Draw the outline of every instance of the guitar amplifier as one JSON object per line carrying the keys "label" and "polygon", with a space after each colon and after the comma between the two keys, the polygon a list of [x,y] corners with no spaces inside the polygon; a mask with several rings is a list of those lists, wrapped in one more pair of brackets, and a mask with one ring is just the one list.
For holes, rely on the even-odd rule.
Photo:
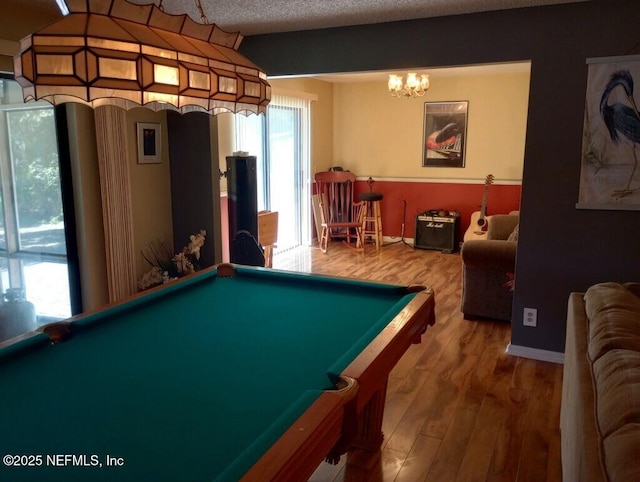
{"label": "guitar amplifier", "polygon": [[450,253],[458,249],[458,234],[459,216],[455,215],[449,215],[441,216],[424,213],[416,216],[415,223],[415,229],[414,248],[440,250],[446,253]]}

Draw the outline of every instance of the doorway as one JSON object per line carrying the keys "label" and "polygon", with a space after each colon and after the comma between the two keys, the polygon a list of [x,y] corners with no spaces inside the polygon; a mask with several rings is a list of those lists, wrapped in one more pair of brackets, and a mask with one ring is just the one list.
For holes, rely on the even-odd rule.
{"label": "doorway", "polygon": [[258,183],[258,210],[278,211],[278,235],[276,253],[290,250],[302,245],[310,245],[309,171],[309,100],[274,94],[268,107],[266,116],[253,116],[235,115],[236,149],[248,152],[252,155],[256,155]]}

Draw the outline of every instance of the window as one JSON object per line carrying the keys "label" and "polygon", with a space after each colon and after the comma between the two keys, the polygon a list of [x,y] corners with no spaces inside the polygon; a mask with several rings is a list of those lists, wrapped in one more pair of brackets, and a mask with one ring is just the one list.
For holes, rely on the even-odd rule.
{"label": "window", "polygon": [[[265,115],[253,115],[235,114],[235,123],[236,150],[242,150],[256,156],[257,186],[257,196],[258,210],[270,209],[270,205],[268,199],[268,186],[265,180],[266,155],[265,154],[266,145],[265,132]],[[237,146],[243,146],[242,148]]]}
{"label": "window", "polygon": [[258,210],[266,209],[278,212],[278,237],[276,253],[310,243],[309,188],[309,122],[310,100],[280,95],[274,95],[267,109],[267,117],[236,115],[236,149],[246,151],[257,157],[258,195]]}
{"label": "window", "polygon": [[34,305],[39,324],[69,317],[71,312],[67,258],[54,109],[49,103],[23,103],[21,87],[14,81],[0,78],[0,291],[4,293],[11,288],[22,288],[26,299]]}

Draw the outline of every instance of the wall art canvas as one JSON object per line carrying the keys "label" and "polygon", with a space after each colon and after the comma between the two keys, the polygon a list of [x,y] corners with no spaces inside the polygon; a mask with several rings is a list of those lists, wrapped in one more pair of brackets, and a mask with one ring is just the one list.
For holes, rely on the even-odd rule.
{"label": "wall art canvas", "polygon": [[456,102],[425,102],[424,119],[423,154],[423,167],[464,167],[467,123],[468,101],[458,101]]}
{"label": "wall art canvas", "polygon": [[591,59],[587,59],[588,73],[584,119],[579,198],[576,208],[587,209],[640,210],[640,114],[638,110],[638,93],[634,91],[634,86],[640,83],[640,56],[626,56]]}

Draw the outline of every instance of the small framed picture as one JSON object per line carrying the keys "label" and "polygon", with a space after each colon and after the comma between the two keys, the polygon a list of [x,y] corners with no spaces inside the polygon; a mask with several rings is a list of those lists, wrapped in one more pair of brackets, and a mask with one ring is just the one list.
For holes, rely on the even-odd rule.
{"label": "small framed picture", "polygon": [[465,154],[467,123],[468,101],[460,101],[456,102],[425,102],[424,120],[423,155],[422,163],[423,167],[465,167]]}
{"label": "small framed picture", "polygon": [[161,130],[161,124],[157,123],[139,123],[137,125],[138,160],[139,164],[156,163],[162,163],[162,154],[161,149],[162,145]]}

